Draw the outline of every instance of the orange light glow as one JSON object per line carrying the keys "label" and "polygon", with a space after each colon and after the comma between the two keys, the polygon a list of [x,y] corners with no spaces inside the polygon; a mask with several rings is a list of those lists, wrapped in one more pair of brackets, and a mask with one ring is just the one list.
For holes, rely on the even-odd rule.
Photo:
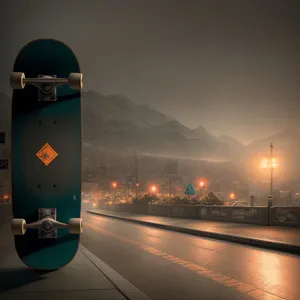
{"label": "orange light glow", "polygon": [[233,193],[230,194],[230,199],[235,199],[235,194]]}
{"label": "orange light glow", "polygon": [[117,183],[115,182],[113,182],[112,185],[113,188],[116,188],[117,187]]}
{"label": "orange light glow", "polygon": [[207,179],[202,177],[198,177],[197,176],[196,181],[197,186],[201,188],[202,189],[206,188],[207,184]]}
{"label": "orange light glow", "polygon": [[261,163],[261,168],[265,170],[266,169],[270,168],[274,169],[278,167],[278,163],[277,159],[273,157],[274,158],[270,159],[264,158]]}
{"label": "orange light glow", "polygon": [[151,187],[151,192],[155,193],[157,191],[157,187],[154,185],[152,186]]}
{"label": "orange light glow", "polygon": [[261,162],[261,168],[263,169],[267,169],[268,167],[268,161],[266,158],[262,160],[264,161]]}
{"label": "orange light glow", "polygon": [[276,158],[272,158],[272,163],[271,164],[272,168],[277,168],[278,166],[278,160],[277,162]]}

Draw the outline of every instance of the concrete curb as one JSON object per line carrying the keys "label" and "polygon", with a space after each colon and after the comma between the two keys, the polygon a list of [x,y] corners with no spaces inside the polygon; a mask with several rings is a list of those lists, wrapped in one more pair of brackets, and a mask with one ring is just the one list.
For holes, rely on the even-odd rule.
{"label": "concrete curb", "polygon": [[300,255],[300,246],[291,244],[278,242],[259,239],[254,238],[250,238],[234,235],[225,234],[221,233],[205,231],[188,228],[174,226],[146,221],[117,216],[87,210],[88,213],[99,215],[116,219],[148,226],[154,227],[166,230],[188,234],[198,236],[217,239],[221,240],[240,244],[272,250],[290,253]]}
{"label": "concrete curb", "polygon": [[80,250],[88,260],[90,260],[99,271],[106,277],[123,296],[128,300],[152,300],[149,298],[142,292],[123,277],[102,261],[96,256],[93,254],[81,244],[80,245]]}

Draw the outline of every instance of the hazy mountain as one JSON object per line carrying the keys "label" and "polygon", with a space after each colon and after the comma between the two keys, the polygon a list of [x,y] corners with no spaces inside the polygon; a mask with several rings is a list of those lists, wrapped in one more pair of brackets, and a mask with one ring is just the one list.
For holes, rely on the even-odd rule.
{"label": "hazy mountain", "polygon": [[202,137],[211,138],[212,138],[212,135],[206,131],[206,129],[202,126],[198,126],[198,127],[192,130],[193,134],[193,136],[200,138]]}
{"label": "hazy mountain", "polygon": [[[191,129],[183,125],[179,122],[154,109],[146,105],[138,105],[134,103],[126,97],[118,95],[105,96],[92,91],[82,93],[83,136],[85,141],[105,148],[116,149],[130,148],[150,153],[188,157],[205,158],[227,160],[233,157],[234,150],[230,138],[226,140],[216,138],[210,135],[202,125],[195,129]],[[0,126],[4,129],[9,126],[10,120],[11,98],[0,92],[0,105],[1,113]]]}
{"label": "hazy mountain", "polygon": [[244,152],[246,147],[241,143],[235,139],[231,137],[225,135],[221,135],[221,136],[217,138],[218,141],[227,145],[228,145],[232,152],[238,159],[242,157],[243,153]]}
{"label": "hazy mountain", "polygon": [[247,146],[246,149],[251,152],[254,151],[260,151],[265,149],[269,147],[270,142],[271,142],[279,148],[294,150],[299,151],[300,149],[300,130],[290,128],[271,136],[267,137],[266,138],[254,141]]}
{"label": "hazy mountain", "polygon": [[168,155],[173,155],[187,157],[226,159],[231,158],[231,154],[230,145],[223,142],[219,142],[216,138],[212,136],[201,126],[195,129],[191,129],[155,110],[143,105],[137,105],[125,97],[116,95],[112,96],[104,96],[94,92],[85,92],[83,96],[84,137],[86,141],[93,141],[97,144],[105,145],[109,148],[135,148],[145,152]]}
{"label": "hazy mountain", "polygon": [[95,116],[100,117],[103,121],[112,120],[125,121],[129,121],[134,125],[141,127],[149,127],[161,124],[170,120],[170,118],[146,105],[137,105],[135,104],[125,96],[117,95],[104,96],[92,91],[87,92],[82,92],[82,102],[83,108],[87,108],[92,111]]}
{"label": "hazy mountain", "polygon": [[226,135],[222,135],[218,137],[218,139],[221,143],[222,142],[230,144],[235,147],[240,148],[244,148],[245,146],[241,143],[235,139]]}

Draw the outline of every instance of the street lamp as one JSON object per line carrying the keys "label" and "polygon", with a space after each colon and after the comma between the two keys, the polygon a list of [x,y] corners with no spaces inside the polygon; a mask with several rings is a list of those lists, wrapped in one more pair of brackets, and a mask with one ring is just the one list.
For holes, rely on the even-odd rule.
{"label": "street lamp", "polygon": [[231,200],[232,200],[236,199],[236,195],[233,193],[232,193],[229,195]]}
{"label": "street lamp", "polygon": [[203,181],[200,181],[199,183],[200,189],[200,191],[201,195],[200,193],[201,200],[203,197],[203,190],[205,187],[204,188],[205,184]]}
{"label": "street lamp", "polygon": [[115,205],[116,194],[117,182],[113,182],[112,184],[113,192],[113,196],[114,194],[113,199],[114,201],[113,202]]}
{"label": "street lamp", "polygon": [[157,191],[157,187],[154,185],[152,186],[151,187],[151,192],[154,193]]}
{"label": "street lamp", "polygon": [[152,185],[150,189],[152,194],[151,199],[151,204],[152,206],[153,196],[156,194],[157,190],[157,186],[153,185]]}
{"label": "street lamp", "polygon": [[271,206],[275,202],[273,198],[274,196],[273,185],[274,175],[273,177],[274,168],[275,170],[278,166],[278,162],[274,156],[273,155],[273,149],[274,147],[272,141],[270,144],[270,153],[268,158],[264,158],[261,164],[261,168],[264,170],[269,170],[270,174],[270,194],[268,197],[269,201],[268,202],[268,206]]}

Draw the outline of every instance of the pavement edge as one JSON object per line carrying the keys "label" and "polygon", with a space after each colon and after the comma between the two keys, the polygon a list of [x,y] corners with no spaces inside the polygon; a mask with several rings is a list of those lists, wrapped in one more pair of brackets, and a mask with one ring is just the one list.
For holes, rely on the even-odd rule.
{"label": "pavement edge", "polygon": [[172,231],[182,233],[198,236],[216,239],[235,243],[240,244],[247,245],[259,248],[262,248],[270,250],[274,250],[293,254],[300,255],[300,246],[284,243],[272,241],[253,238],[249,238],[235,235],[232,235],[214,232],[204,231],[188,228],[174,226],[163,224],[146,221],[139,220],[131,218],[121,217],[98,212],[86,210],[89,213],[120,220],[139,224],[158,228]]}
{"label": "pavement edge", "polygon": [[91,261],[98,270],[110,281],[113,285],[126,299],[131,300],[152,300],[148,297],[141,291],[127,280],[105,263],[92,253],[86,248],[81,244],[79,248],[86,258]]}

